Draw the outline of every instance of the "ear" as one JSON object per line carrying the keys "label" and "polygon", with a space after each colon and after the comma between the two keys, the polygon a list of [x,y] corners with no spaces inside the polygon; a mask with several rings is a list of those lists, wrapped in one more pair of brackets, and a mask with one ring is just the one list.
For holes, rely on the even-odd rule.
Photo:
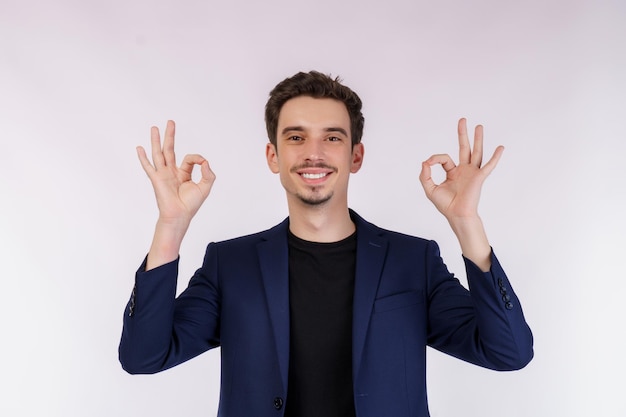
{"label": "ear", "polygon": [[278,157],[275,145],[271,143],[267,143],[266,148],[266,157],[268,166],[270,170],[274,173],[279,173]]}
{"label": "ear", "polygon": [[355,173],[359,171],[362,165],[364,154],[364,145],[361,143],[357,143],[359,144],[354,145],[352,151],[352,159],[350,172]]}

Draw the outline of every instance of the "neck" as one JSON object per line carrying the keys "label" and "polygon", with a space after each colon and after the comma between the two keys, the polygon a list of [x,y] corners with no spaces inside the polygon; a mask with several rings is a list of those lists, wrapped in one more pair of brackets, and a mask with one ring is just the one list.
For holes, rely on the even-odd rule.
{"label": "neck", "polygon": [[340,207],[329,207],[325,204],[318,206],[312,206],[299,202],[293,204],[289,204],[289,228],[292,233],[301,239],[309,241],[322,243],[335,242],[342,240],[353,234],[356,229],[354,224],[351,220],[347,204]]}

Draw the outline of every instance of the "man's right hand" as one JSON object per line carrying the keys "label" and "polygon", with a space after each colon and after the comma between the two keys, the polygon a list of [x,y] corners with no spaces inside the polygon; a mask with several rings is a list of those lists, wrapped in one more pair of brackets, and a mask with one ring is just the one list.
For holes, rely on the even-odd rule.
{"label": "man's right hand", "polygon": [[[159,211],[159,216],[154,237],[148,258],[146,271],[176,259],[184,236],[193,217],[209,194],[215,179],[215,175],[211,170],[207,161],[202,156],[195,154],[185,156],[180,167],[176,167],[176,159],[174,149],[175,123],[170,120],[167,124],[162,148],[158,127],[151,127],[151,147],[153,164],[149,160],[143,147],[137,147],[138,156],[142,166],[153,186]],[[201,178],[197,183],[192,180],[192,172],[195,164],[201,167]]]}

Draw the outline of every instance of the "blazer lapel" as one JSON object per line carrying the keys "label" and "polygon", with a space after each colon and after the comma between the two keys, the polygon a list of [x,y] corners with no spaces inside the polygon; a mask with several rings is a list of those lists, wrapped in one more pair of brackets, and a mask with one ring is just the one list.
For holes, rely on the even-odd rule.
{"label": "blazer lapel", "polygon": [[[288,383],[289,353],[290,344],[288,254],[287,230],[288,226],[288,218],[280,224],[269,231],[257,248],[264,287],[277,350],[280,371],[285,389]],[[388,241],[382,237],[379,229],[362,219],[355,212],[351,211],[351,216],[357,227],[357,252],[353,306],[353,321],[352,332],[353,336],[352,359],[353,376],[355,380],[358,374],[372,311],[387,251]]]}
{"label": "blazer lapel", "polygon": [[257,247],[262,278],[264,284],[270,319],[272,324],[276,345],[280,371],[284,388],[287,389],[289,358],[290,335],[289,308],[288,252],[287,233],[288,219],[269,231],[264,241],[260,242]]}
{"label": "blazer lapel", "polygon": [[380,235],[380,231],[353,212],[350,213],[357,226],[357,246],[355,283],[353,303],[353,336],[352,359],[353,377],[356,382],[357,378],[374,303],[387,251],[388,241]]}

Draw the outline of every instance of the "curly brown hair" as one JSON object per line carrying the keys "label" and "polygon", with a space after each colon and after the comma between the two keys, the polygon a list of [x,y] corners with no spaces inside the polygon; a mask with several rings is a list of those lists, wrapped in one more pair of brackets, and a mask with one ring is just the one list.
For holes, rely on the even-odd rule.
{"label": "curly brown hair", "polygon": [[317,71],[311,71],[307,73],[300,72],[291,77],[287,78],[275,86],[271,93],[265,108],[265,120],[268,137],[271,143],[276,145],[277,138],[278,118],[283,105],[290,99],[300,96],[309,96],[315,98],[331,98],[343,102],[349,114],[351,125],[351,138],[352,146],[361,142],[364,124],[364,117],[361,111],[362,107],[362,102],[358,95],[348,87],[342,84],[339,77],[333,78]]}

